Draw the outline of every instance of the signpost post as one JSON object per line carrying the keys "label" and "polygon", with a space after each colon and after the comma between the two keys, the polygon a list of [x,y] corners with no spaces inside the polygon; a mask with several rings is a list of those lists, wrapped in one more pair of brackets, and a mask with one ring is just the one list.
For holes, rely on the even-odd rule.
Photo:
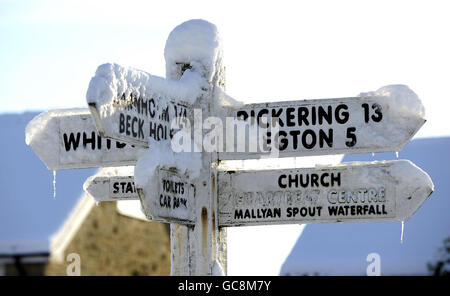
{"label": "signpost post", "polygon": [[[215,26],[205,21],[193,20],[182,24],[173,30],[166,43],[166,79],[154,76],[142,71],[125,68],[115,64],[106,64],[99,67],[89,86],[87,100],[92,117],[85,110],[48,113],[33,120],[27,128],[27,142],[50,169],[57,169],[127,165],[146,166],[148,158],[152,160],[144,175],[125,176],[91,177],[85,184],[85,189],[99,201],[139,198],[147,218],[171,224],[171,275],[210,275],[226,274],[226,227],[248,225],[320,223],[324,222],[407,221],[433,191],[433,184],[428,175],[408,160],[361,163],[345,163],[340,165],[274,170],[236,170],[218,169],[220,160],[258,158],[267,156],[280,157],[392,151],[400,151],[425,122],[420,108],[400,96],[369,94],[354,98],[294,101],[244,105],[240,104],[219,105],[225,84],[220,43]],[[201,153],[198,168],[189,167],[186,163],[173,163],[156,152],[173,150],[173,140],[182,122],[188,135],[185,139],[203,147],[188,153]],[[222,135],[211,136],[212,125]],[[101,140],[100,136],[128,144],[115,144],[110,140]],[[143,179],[152,179],[145,185],[139,184]],[[196,169],[197,175],[188,174]],[[235,127],[238,131],[235,144]],[[48,144],[54,149],[49,153]],[[99,135],[95,134],[94,123]]]}

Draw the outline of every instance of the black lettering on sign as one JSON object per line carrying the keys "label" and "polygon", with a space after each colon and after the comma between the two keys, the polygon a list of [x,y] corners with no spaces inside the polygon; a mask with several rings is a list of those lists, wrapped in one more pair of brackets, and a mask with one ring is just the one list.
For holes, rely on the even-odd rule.
{"label": "black lettering on sign", "polygon": [[281,108],[277,109],[279,110],[273,109],[272,110],[272,118],[278,118],[278,123],[280,127],[284,127],[284,123],[281,118],[281,114],[283,111],[283,109]]}
{"label": "black lettering on sign", "polygon": [[[313,149],[316,144],[316,135],[313,130],[308,129],[304,131],[302,135],[302,145],[307,149]],[[308,134],[311,137],[309,137],[310,139],[308,144]]]}
{"label": "black lettering on sign", "polygon": [[102,144],[102,139],[98,134],[97,137],[97,149],[100,150],[101,150]]}
{"label": "black lettering on sign", "polygon": [[[280,127],[310,126],[323,125],[331,125],[334,121],[339,124],[344,124],[348,122],[350,116],[347,104],[340,104],[336,105],[303,106],[295,107],[293,106],[283,107],[263,108],[258,110],[238,110],[236,113],[236,117],[242,120],[247,120],[249,117],[255,119],[260,127],[268,128],[270,124],[260,124],[262,117],[269,117],[273,119],[276,119]],[[378,105],[373,107],[375,114],[372,116],[374,121],[377,120],[381,120],[381,106]]]}
{"label": "black lettering on sign", "polygon": [[136,190],[134,182],[124,182],[126,181],[119,182],[117,181],[112,184],[113,189],[112,193],[115,194],[125,194],[136,193]]}
{"label": "black lettering on sign", "polygon": [[327,111],[321,106],[319,106],[318,109],[318,121],[319,125],[322,125],[325,118],[326,122],[331,125],[332,123],[332,107],[330,106],[327,107]]}
{"label": "black lettering on sign", "polygon": [[127,182],[120,182],[121,188],[121,193],[125,193],[125,187],[127,184]]}
{"label": "black lettering on sign", "polygon": [[135,186],[134,187],[134,182],[127,182],[126,193],[136,193]]}
{"label": "black lettering on sign", "polygon": [[175,117],[186,118],[187,116],[187,112],[186,108],[184,108],[181,106],[174,105]]}
{"label": "black lettering on sign", "polygon": [[[93,150],[97,149],[98,150],[102,150],[103,145],[102,143],[104,139],[98,135],[97,135],[95,131],[90,132],[92,133],[86,132],[68,133],[63,133],[63,144],[66,152],[69,152],[71,150],[76,151],[80,145],[80,140],[83,147],[86,150],[88,146]],[[124,143],[116,142],[116,148],[120,149],[125,147],[127,145]],[[106,138],[106,148],[108,151],[111,147],[111,140]],[[82,139],[81,137],[82,134]]]}
{"label": "black lettering on sign", "polygon": [[149,114],[151,118],[154,118],[156,114],[155,109],[155,103],[153,98],[149,100],[148,106],[149,110]]}
{"label": "black lettering on sign", "polygon": [[174,209],[178,208],[180,203],[178,198],[175,197],[173,200],[173,207]]}
{"label": "black lettering on sign", "polygon": [[[309,185],[309,180],[310,175],[308,174],[306,174],[306,176],[302,174],[300,174],[300,186],[303,187],[308,187]],[[289,185],[290,187],[292,183],[291,182],[291,175],[289,181]],[[298,187],[298,185],[295,185],[295,187]],[[297,178],[295,180],[297,183]],[[297,177],[297,176],[298,175],[294,176]],[[304,177],[306,178],[303,178]]]}
{"label": "black lettering on sign", "polygon": [[341,186],[341,174],[340,172],[335,175],[334,173],[331,173],[331,186],[333,187],[337,185],[337,186]]}
{"label": "black lettering on sign", "polygon": [[166,127],[161,124],[160,125],[159,123],[157,132],[158,138],[159,139],[167,139],[166,131]]}
{"label": "black lettering on sign", "polygon": [[288,207],[286,210],[286,217],[289,218],[295,218],[297,215],[303,217],[309,216],[310,217],[317,217],[321,216],[321,211],[322,207],[320,206],[316,206],[318,207]]}
{"label": "black lettering on sign", "polygon": [[297,149],[298,145],[298,135],[300,135],[300,131],[298,130],[293,130],[289,131],[289,133],[292,137],[292,142],[293,140],[292,145],[294,150]]}
{"label": "black lettering on sign", "polygon": [[119,118],[119,133],[121,133],[121,134],[125,132],[125,118],[123,113],[120,113]]}
{"label": "black lettering on sign", "polygon": [[149,136],[156,140],[157,141],[166,140],[168,139],[167,126],[165,125],[154,123],[150,121],[149,124],[150,129],[149,130]]}
{"label": "black lettering on sign", "polygon": [[94,150],[95,150],[95,142],[96,136],[95,132],[91,132],[91,137],[88,137],[86,133],[87,132],[83,132],[83,147],[86,148],[87,144],[91,144],[91,149]]}
{"label": "black lettering on sign", "polygon": [[[275,135],[273,129],[264,133],[263,150],[269,150],[273,141],[277,146],[279,151],[286,151],[287,149],[300,150],[326,149],[333,148],[335,132],[333,128],[325,127],[334,123],[342,125],[348,124],[350,119],[350,110],[347,104],[341,103],[339,104],[334,104],[313,106],[309,105],[296,107],[294,106],[263,108],[251,110],[239,110],[236,114],[237,118],[244,120],[250,119],[251,123],[256,121],[261,128],[270,128],[270,119],[275,119],[280,129]],[[364,113],[364,120],[367,124],[369,121],[376,122],[381,122],[383,118],[382,106],[377,103],[365,103],[361,105]],[[357,130],[355,126],[346,127],[344,143],[339,144],[349,148],[356,147],[358,140]],[[161,126],[155,125],[152,134],[158,141],[158,138],[166,138]],[[263,117],[268,119],[263,124]],[[325,128],[317,128],[317,126],[323,127]]]}
{"label": "black lettering on sign", "polygon": [[341,104],[337,106],[335,110],[335,114],[336,122],[340,124],[344,124],[348,121],[349,117],[349,112],[346,111],[340,112],[342,110],[348,110],[348,106],[344,104]]}
{"label": "black lettering on sign", "polygon": [[[154,118],[156,114],[155,109],[155,103],[153,98],[148,99],[144,98],[140,95],[139,96],[135,93],[129,93],[129,99],[127,99],[126,93],[123,93],[116,98],[113,103],[116,106],[121,106],[122,109],[127,110],[133,110],[137,113],[146,117]],[[124,125],[123,132],[125,131],[125,122],[126,116],[123,121]]]}
{"label": "black lettering on sign", "polygon": [[360,215],[364,216],[369,215],[388,215],[384,204],[378,204],[376,205],[354,205],[348,206],[350,205],[340,206],[328,206],[328,212],[330,216],[356,216]]}
{"label": "black lettering on sign", "polygon": [[132,126],[131,124],[132,129],[132,133],[133,137],[137,137],[137,132],[135,130],[135,123],[139,120],[135,117],[133,117],[132,122]]}
{"label": "black lettering on sign", "polygon": [[[131,122],[131,135],[135,138],[139,138],[144,139],[144,134],[143,130],[144,120],[140,118],[134,117],[132,117]],[[126,132],[128,136],[130,133],[130,131],[128,130]],[[127,127],[128,129],[128,124]]]}
{"label": "black lettering on sign", "polygon": [[184,194],[184,182],[176,182],[172,180],[168,180],[164,179],[162,180],[163,186],[164,193],[165,192],[176,194]]}
{"label": "black lettering on sign", "polygon": [[333,129],[329,129],[328,132],[328,136],[321,128],[319,131],[319,147],[322,148],[324,147],[324,142],[331,148],[333,145]]}
{"label": "black lettering on sign", "polygon": [[287,175],[283,174],[279,176],[278,181],[278,186],[281,188],[285,188],[288,186],[282,182],[286,177],[286,176]]}
{"label": "black lettering on sign", "polygon": [[323,173],[320,178],[320,183],[326,187],[328,187],[329,186],[329,182],[328,182],[324,179],[329,176],[329,173]]}
{"label": "black lettering on sign", "polygon": [[315,187],[313,186],[319,187],[319,183],[318,182],[319,176],[316,174],[311,174],[311,187]]}
{"label": "black lettering on sign", "polygon": [[144,120],[140,119],[139,119],[139,123],[138,136],[139,138],[144,139],[144,137],[145,139],[143,130]]}
{"label": "black lettering on sign", "polygon": [[[277,145],[279,146],[278,149],[280,151],[284,151],[288,146],[289,142],[287,138],[286,139],[287,133],[284,131],[279,131],[278,136],[275,141],[276,143],[280,143]],[[281,140],[280,137],[280,136],[282,136]]]}
{"label": "black lettering on sign", "polygon": [[372,120],[376,122],[380,122],[382,119],[382,111],[381,113],[382,108],[379,104],[375,103],[372,106],[375,112],[375,114],[371,116]]}
{"label": "black lettering on sign", "polygon": [[295,120],[294,122],[295,116],[293,113],[295,112],[295,108],[294,108],[291,107],[286,109],[286,126],[291,127],[295,126]]}
{"label": "black lettering on sign", "polygon": [[259,208],[257,209],[235,209],[234,218],[235,220],[240,219],[254,219],[275,218],[281,218],[281,208]]}
{"label": "black lettering on sign", "polygon": [[185,198],[181,198],[173,197],[173,209],[180,208],[178,207],[183,206],[185,208],[187,208],[187,199]]}
{"label": "black lettering on sign", "polygon": [[125,147],[126,145],[126,143],[116,142],[116,148],[120,149]]}
{"label": "black lettering on sign", "polygon": [[125,131],[126,135],[130,135],[130,128],[131,124],[130,121],[131,117],[130,115],[126,115],[126,127]]}
{"label": "black lettering on sign", "polygon": [[368,123],[370,118],[375,122],[380,122],[382,119],[382,106],[377,103],[372,104],[372,106],[371,106],[374,111],[375,114],[371,115],[373,116],[370,116],[369,111],[369,106],[367,103],[363,103],[362,106],[364,110],[364,118],[366,123]]}
{"label": "black lettering on sign", "polygon": [[160,206],[163,207],[167,208],[171,208],[171,197],[167,195],[160,194],[159,203],[160,201]]}
{"label": "black lettering on sign", "polygon": [[160,140],[158,138],[157,140],[157,135],[156,130],[157,126],[155,122],[154,125],[150,120],[149,125],[150,129],[149,136],[153,138],[158,141]]}
{"label": "black lettering on sign", "polygon": [[[278,143],[278,150],[282,151],[286,149],[289,145],[290,141],[292,142],[292,148],[296,150],[299,148],[299,135],[300,137],[302,147],[308,149],[312,149],[317,147],[317,143],[320,148],[324,148],[325,144],[332,149],[333,145],[333,138],[334,136],[333,129],[329,128],[327,132],[322,129],[318,130],[318,134],[313,130],[307,129],[302,132],[299,130],[293,130],[289,131],[289,135],[286,131],[281,130],[275,136],[275,143]],[[271,141],[271,132],[267,132],[267,145],[270,145]]]}
{"label": "black lettering on sign", "polygon": [[162,110],[161,119],[162,120],[168,122],[170,121],[169,112],[169,106],[168,106]]}
{"label": "black lettering on sign", "polygon": [[148,109],[148,105],[147,100],[146,100],[141,97],[139,97],[140,104],[142,112],[143,115],[145,109],[145,114],[147,117]]}
{"label": "black lettering on sign", "polygon": [[116,194],[119,192],[119,184],[118,182],[114,182],[113,185],[113,190],[114,188],[113,193]]}
{"label": "black lettering on sign", "polygon": [[321,174],[314,173],[308,174],[281,174],[278,178],[278,186],[281,188],[297,188],[301,187],[305,188],[310,187],[331,187],[340,186],[341,182],[341,172],[333,173],[326,172]]}
{"label": "black lettering on sign", "polygon": [[237,115],[238,119],[240,116],[241,120],[245,120],[243,121],[247,120],[248,116],[248,113],[246,111],[240,110],[242,111],[237,111]]}
{"label": "black lettering on sign", "polygon": [[80,132],[78,132],[75,137],[73,133],[70,133],[69,138],[66,133],[63,134],[64,144],[66,151],[69,151],[72,147],[75,152],[79,145],[80,136]]}
{"label": "black lettering on sign", "polygon": [[305,126],[309,126],[308,116],[309,112],[308,108],[306,107],[299,107],[298,110],[298,122],[299,126],[302,126],[303,123]]}
{"label": "black lettering on sign", "polygon": [[353,147],[357,143],[357,139],[355,134],[356,130],[356,128],[354,127],[351,127],[347,128],[347,138],[350,140],[345,142],[345,143],[347,147]]}
{"label": "black lettering on sign", "polygon": [[312,109],[311,112],[312,110],[311,115],[311,123],[312,125],[316,125],[316,108],[317,107],[313,106],[310,108]]}

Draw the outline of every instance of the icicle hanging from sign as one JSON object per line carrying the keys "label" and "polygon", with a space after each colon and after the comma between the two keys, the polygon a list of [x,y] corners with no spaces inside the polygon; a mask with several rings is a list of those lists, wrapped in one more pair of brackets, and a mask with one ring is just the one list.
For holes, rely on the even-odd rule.
{"label": "icicle hanging from sign", "polygon": [[53,198],[56,199],[56,172],[57,171],[53,170]]}

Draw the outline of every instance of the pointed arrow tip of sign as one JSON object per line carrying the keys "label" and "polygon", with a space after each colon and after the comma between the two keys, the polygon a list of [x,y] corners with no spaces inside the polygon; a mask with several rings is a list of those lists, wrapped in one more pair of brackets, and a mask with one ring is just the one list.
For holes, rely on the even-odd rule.
{"label": "pointed arrow tip of sign", "polygon": [[400,180],[400,184],[406,184],[400,190],[404,199],[400,201],[405,207],[404,215],[401,220],[406,221],[410,219],[414,214],[430,196],[434,190],[434,185],[431,178],[426,172],[409,160],[401,160],[396,164],[395,173],[396,177]]}
{"label": "pointed arrow tip of sign", "polygon": [[96,175],[92,176],[91,176],[87,178],[83,185],[83,190],[87,193],[89,193],[89,188],[92,183],[93,179],[94,181],[95,176]]}

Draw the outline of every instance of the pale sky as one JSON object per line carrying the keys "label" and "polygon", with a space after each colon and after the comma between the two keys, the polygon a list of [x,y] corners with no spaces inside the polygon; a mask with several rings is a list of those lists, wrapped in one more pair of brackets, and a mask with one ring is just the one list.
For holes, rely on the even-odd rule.
{"label": "pale sky", "polygon": [[0,1],[0,113],[86,106],[85,97],[88,84],[96,69],[101,63],[112,62],[140,69],[159,76],[165,77],[164,47],[167,36],[174,27],[189,19],[201,18],[216,24],[224,42],[225,63],[227,70],[227,93],[239,101],[253,102],[357,96],[360,92],[373,91],[387,84],[406,84],[419,95],[426,109],[427,122],[417,136],[450,135],[449,96],[448,92],[450,61],[450,5],[448,1],[203,1]]}

